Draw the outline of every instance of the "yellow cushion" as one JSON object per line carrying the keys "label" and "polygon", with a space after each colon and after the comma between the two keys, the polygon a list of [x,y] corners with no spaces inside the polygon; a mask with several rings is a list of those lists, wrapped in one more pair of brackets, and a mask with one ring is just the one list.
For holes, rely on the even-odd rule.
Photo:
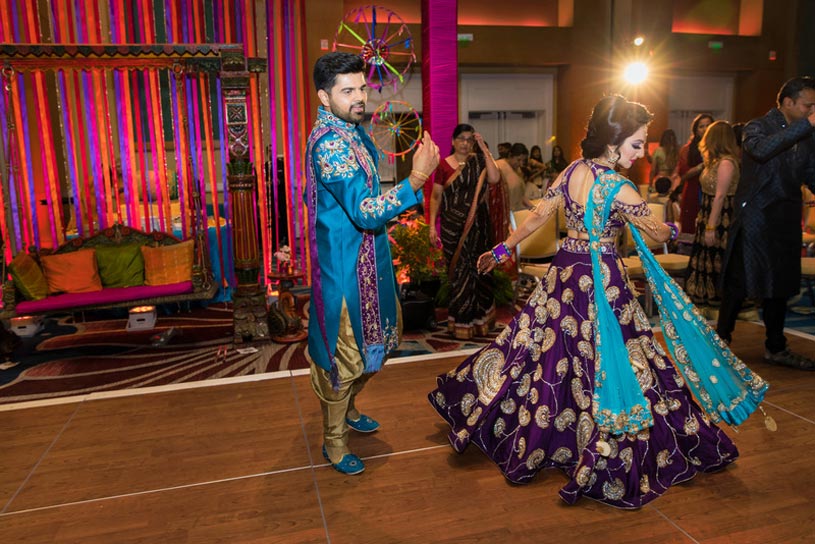
{"label": "yellow cushion", "polygon": [[192,276],[193,252],[193,240],[188,240],[177,244],[157,247],[142,246],[141,250],[144,260],[145,285],[161,285],[177,283],[191,280]]}
{"label": "yellow cushion", "polygon": [[806,276],[815,276],[815,257],[805,257],[801,259],[802,267],[802,274]]}
{"label": "yellow cushion", "polygon": [[39,300],[45,298],[48,293],[48,287],[46,279],[39,265],[29,254],[23,252],[17,254],[9,264],[9,271],[16,286],[27,300]]}
{"label": "yellow cushion", "polygon": [[44,255],[40,258],[47,282],[49,294],[62,293],[77,293],[99,291],[102,287],[94,251],[93,249],[81,249],[76,251],[53,255]]}

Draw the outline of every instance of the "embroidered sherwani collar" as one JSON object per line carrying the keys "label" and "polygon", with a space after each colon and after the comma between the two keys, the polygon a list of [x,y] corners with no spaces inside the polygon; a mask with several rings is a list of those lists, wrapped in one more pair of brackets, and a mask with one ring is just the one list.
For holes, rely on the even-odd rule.
{"label": "embroidered sherwani collar", "polygon": [[324,106],[320,105],[318,109],[318,117],[317,119],[318,123],[324,124],[346,131],[355,132],[359,125],[345,121],[336,116],[328,109]]}

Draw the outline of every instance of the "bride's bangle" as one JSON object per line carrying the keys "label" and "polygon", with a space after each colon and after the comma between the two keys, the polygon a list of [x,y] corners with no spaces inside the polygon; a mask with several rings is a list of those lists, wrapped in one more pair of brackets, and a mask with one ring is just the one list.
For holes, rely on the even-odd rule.
{"label": "bride's bangle", "polygon": [[672,240],[672,241],[677,239],[679,234],[679,229],[677,225],[675,223],[671,222],[666,222],[665,224],[670,228],[671,234],[670,240]]}
{"label": "bride's bangle", "polygon": [[500,264],[505,261],[510,259],[510,252],[508,247],[505,242],[501,242],[492,248],[491,252],[496,263]]}

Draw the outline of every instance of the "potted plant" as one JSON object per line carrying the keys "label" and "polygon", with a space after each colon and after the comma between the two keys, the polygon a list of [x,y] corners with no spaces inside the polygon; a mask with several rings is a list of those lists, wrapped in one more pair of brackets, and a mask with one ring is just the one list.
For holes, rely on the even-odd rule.
{"label": "potted plant", "polygon": [[412,289],[418,288],[423,291],[432,290],[431,296],[435,296],[440,283],[440,277],[444,274],[445,268],[443,256],[440,248],[431,244],[429,237],[429,226],[421,215],[414,211],[403,213],[389,229],[389,237],[391,244],[393,262],[398,283],[402,285],[410,283]]}
{"label": "potted plant", "polygon": [[435,305],[434,300],[439,292],[445,269],[444,261],[441,249],[430,243],[428,225],[420,214],[414,211],[403,213],[388,230],[397,282],[400,286],[400,300],[402,307],[404,325],[407,330],[422,328],[435,329]]}

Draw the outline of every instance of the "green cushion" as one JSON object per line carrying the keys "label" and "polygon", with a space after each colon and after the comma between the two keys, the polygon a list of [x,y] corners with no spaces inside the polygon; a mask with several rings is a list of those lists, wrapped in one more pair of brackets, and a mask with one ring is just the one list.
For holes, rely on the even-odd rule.
{"label": "green cushion", "polygon": [[48,293],[48,286],[44,275],[39,265],[31,256],[23,252],[17,254],[13,259],[9,265],[9,271],[16,286],[27,300],[40,300],[45,298]]}
{"label": "green cushion", "polygon": [[144,282],[144,260],[140,248],[140,244],[130,244],[126,245],[100,246],[95,247],[98,267],[103,287],[121,287],[142,286]]}

